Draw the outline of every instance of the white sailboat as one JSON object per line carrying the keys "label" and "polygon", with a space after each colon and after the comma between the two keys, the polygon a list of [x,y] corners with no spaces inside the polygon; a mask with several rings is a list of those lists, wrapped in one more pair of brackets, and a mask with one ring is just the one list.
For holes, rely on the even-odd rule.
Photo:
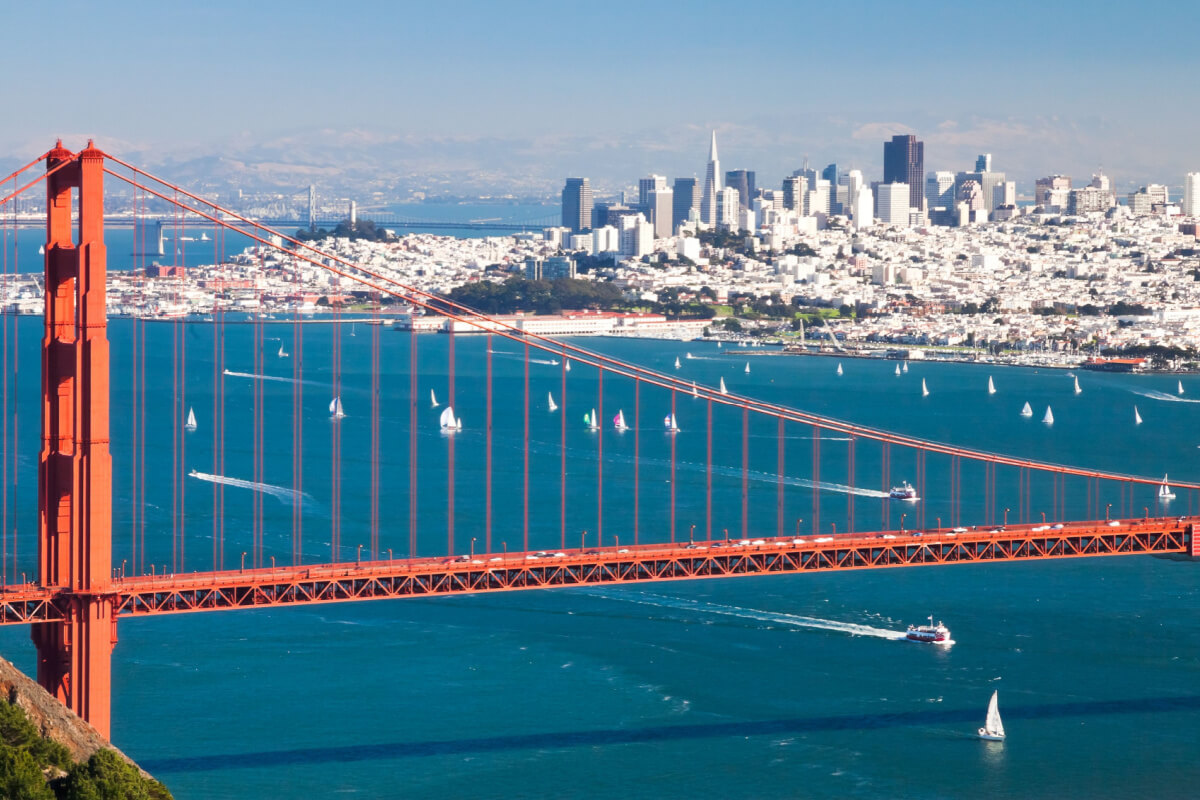
{"label": "white sailboat", "polygon": [[585,423],[588,427],[589,430],[595,431],[599,429],[598,418],[595,409],[592,409],[590,415],[585,412]]}
{"label": "white sailboat", "polygon": [[551,393],[548,392],[548,408],[550,412],[555,412],[558,408]]}
{"label": "white sailboat", "polygon": [[351,322],[353,323],[352,324],[350,335],[352,337],[356,336],[356,323]]}
{"label": "white sailboat", "polygon": [[728,393],[725,383],[722,376],[719,382],[719,392],[724,395]]}
{"label": "white sailboat", "polygon": [[677,356],[675,359],[674,366],[675,369],[679,369],[681,368],[681,364],[680,360]]}
{"label": "white sailboat", "polygon": [[189,407],[187,419],[184,428],[188,431],[195,431],[197,428],[197,422],[193,408]]}
{"label": "white sailboat", "polygon": [[281,358],[285,358],[289,357],[289,353],[285,350],[281,339],[281,343],[277,353],[277,357]]}
{"label": "white sailboat", "polygon": [[438,401],[437,401],[435,392],[431,388],[430,392],[431,408],[437,408],[439,405]]}
{"label": "white sailboat", "polygon": [[998,691],[994,691],[989,702],[984,726],[978,730],[978,738],[989,741],[1003,741],[1006,736],[998,708]]}
{"label": "white sailboat", "polygon": [[456,418],[452,407],[448,407],[440,414],[440,428],[443,433],[455,433],[462,430],[462,419]]}
{"label": "white sailboat", "polygon": [[899,364],[897,364],[895,368],[894,374],[897,376],[901,376],[901,368]]}
{"label": "white sailboat", "polygon": [[988,393],[989,395],[997,393],[996,391],[993,380],[991,376],[989,376],[988,381]]}
{"label": "white sailboat", "polygon": [[616,416],[614,416],[613,421],[614,429],[618,431],[624,431],[628,429],[623,413],[623,410],[619,410]]}
{"label": "white sailboat", "polygon": [[696,382],[692,380],[692,386],[691,393],[693,397],[698,397],[698,390]]}
{"label": "white sailboat", "polygon": [[929,391],[927,387],[925,379],[923,377],[921,388],[922,396],[929,396]]}
{"label": "white sailboat", "polygon": [[329,405],[329,412],[332,418],[336,419],[340,419],[345,416],[340,396],[335,396]]}
{"label": "white sailboat", "polygon": [[751,370],[750,369],[750,365],[748,361],[745,365],[744,372],[745,374],[749,374]]}
{"label": "white sailboat", "polygon": [[902,372],[906,373],[909,371],[908,367],[908,363],[909,362],[906,361],[902,362]]}
{"label": "white sailboat", "polygon": [[689,352],[688,351],[684,357],[688,360],[693,360],[694,356]]}
{"label": "white sailboat", "polygon": [[1023,407],[1020,413],[1022,417],[1033,417],[1033,411],[1029,402],[1026,402]]}
{"label": "white sailboat", "polygon": [[717,344],[717,348],[720,349],[722,348],[722,342],[718,341]]}
{"label": "white sailboat", "polygon": [[1048,406],[1042,420],[1043,424],[1051,425],[1054,423],[1054,419],[1051,408],[1052,407]]}
{"label": "white sailboat", "polygon": [[837,366],[836,373],[839,377],[843,375],[843,368],[841,363],[839,362]]}
{"label": "white sailboat", "polygon": [[571,370],[571,363],[569,359],[567,359],[564,363],[564,370],[568,372]]}
{"label": "white sailboat", "polygon": [[678,428],[675,416],[673,413],[668,413],[664,419],[664,427],[668,433],[673,433],[678,432],[679,428]]}
{"label": "white sailboat", "polygon": [[1073,376],[1074,383],[1073,390],[1075,394],[1080,394],[1082,391],[1080,386],[1078,380],[1077,376]]}
{"label": "white sailboat", "polygon": [[1135,425],[1140,425],[1143,421],[1138,410],[1137,406],[1135,404],[1134,409],[1134,417]]}
{"label": "white sailboat", "polygon": [[1165,473],[1164,477],[1158,491],[1157,496],[1160,501],[1168,501],[1173,499],[1177,496],[1173,492],[1168,482],[1168,477]]}
{"label": "white sailboat", "polygon": [[1177,394],[1182,395],[1184,394],[1184,388],[1181,381],[1177,381]]}

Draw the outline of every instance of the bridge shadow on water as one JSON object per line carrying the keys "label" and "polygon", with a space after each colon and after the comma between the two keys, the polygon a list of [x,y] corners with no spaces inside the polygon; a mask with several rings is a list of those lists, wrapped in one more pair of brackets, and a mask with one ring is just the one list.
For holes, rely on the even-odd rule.
{"label": "bridge shadow on water", "polygon": [[[139,765],[154,774],[353,762],[540,749],[553,749],[756,736],[915,727],[943,724],[969,725],[978,722],[982,714],[978,708],[913,711],[878,715],[838,715],[755,721],[658,726],[630,729],[606,729],[536,733],[431,741],[415,741],[308,748],[144,760]],[[1177,696],[1010,706],[1003,707],[1005,720],[1200,711],[1200,696]]]}

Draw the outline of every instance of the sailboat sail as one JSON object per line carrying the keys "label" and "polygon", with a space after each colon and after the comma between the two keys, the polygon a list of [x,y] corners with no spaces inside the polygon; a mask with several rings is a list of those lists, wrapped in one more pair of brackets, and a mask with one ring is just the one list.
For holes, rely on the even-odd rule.
{"label": "sailboat sail", "polygon": [[839,362],[837,366],[836,373],[838,376],[842,376],[844,374],[842,364]]}
{"label": "sailboat sail", "polygon": [[1138,410],[1137,406],[1135,404],[1134,411],[1134,417],[1135,425],[1140,425],[1143,421]]}
{"label": "sailboat sail", "polygon": [[984,728],[979,729],[979,734],[981,738],[993,740],[1001,740],[1005,738],[1005,732],[998,708],[998,691],[994,691],[989,702]]}
{"label": "sailboat sail", "polygon": [[345,416],[340,396],[338,396],[332,399],[328,409],[331,417],[338,419],[342,418]]}
{"label": "sailboat sail", "polygon": [[681,368],[681,364],[680,360],[677,356],[675,360],[674,367],[675,369],[679,369]]}
{"label": "sailboat sail", "polygon": [[908,364],[905,360],[902,364],[902,370],[905,374],[909,371],[908,368]]}
{"label": "sailboat sail", "polygon": [[727,389],[724,381],[722,376],[719,383],[719,390],[722,395],[727,394]]}
{"label": "sailboat sail", "polygon": [[929,391],[927,387],[925,379],[922,379],[922,396],[929,396]]}
{"label": "sailboat sail", "polygon": [[282,358],[286,358],[290,356],[286,351],[281,341],[279,349],[277,353],[277,357]]}
{"label": "sailboat sail", "polygon": [[189,431],[193,431],[197,429],[197,421],[193,409],[189,407],[189,410],[185,426],[185,429]]}
{"label": "sailboat sail", "polygon": [[1168,477],[1165,473],[1163,480],[1159,488],[1157,497],[1161,500],[1170,500],[1176,498],[1168,482]]}
{"label": "sailboat sail", "polygon": [[552,393],[548,393],[548,407],[550,412],[557,411],[558,407],[553,398]]}
{"label": "sailboat sail", "polygon": [[678,428],[675,417],[673,413],[668,413],[664,419],[664,426],[666,430],[673,432],[678,430]]}
{"label": "sailboat sail", "polygon": [[1052,425],[1054,421],[1054,417],[1050,406],[1047,406],[1042,422],[1048,425]]}
{"label": "sailboat sail", "polygon": [[598,423],[598,418],[595,409],[592,409],[590,415],[585,414],[585,422],[591,430],[597,430],[599,426]]}
{"label": "sailboat sail", "polygon": [[750,369],[750,365],[748,361],[745,365],[744,373],[749,374],[751,370]]}
{"label": "sailboat sail", "polygon": [[1075,394],[1080,394],[1082,391],[1078,381],[1078,377],[1074,377],[1074,383],[1073,390]]}
{"label": "sailboat sail", "polygon": [[899,364],[897,364],[894,371],[896,376],[900,376],[901,374],[901,368]]}
{"label": "sailboat sail", "polygon": [[569,359],[567,359],[564,363],[564,370],[569,372],[571,369],[571,363]]}
{"label": "sailboat sail", "polygon": [[452,407],[448,407],[444,409],[439,418],[440,426],[443,432],[452,432],[461,430],[462,426],[461,420],[456,418]]}
{"label": "sailboat sail", "polygon": [[1027,417],[1033,417],[1033,412],[1030,403],[1026,402],[1023,407],[1021,411],[1021,415]]}
{"label": "sailboat sail", "polygon": [[617,430],[626,430],[627,428],[626,422],[623,414],[623,410],[619,410],[613,419],[614,428]]}
{"label": "sailboat sail", "polygon": [[1181,381],[1177,381],[1177,394],[1182,395],[1184,394],[1184,388]]}
{"label": "sailboat sail", "polygon": [[434,390],[431,389],[430,392],[431,408],[435,408],[439,406]]}
{"label": "sailboat sail", "polygon": [[988,394],[995,394],[996,391],[993,380],[991,376],[989,376],[988,381]]}

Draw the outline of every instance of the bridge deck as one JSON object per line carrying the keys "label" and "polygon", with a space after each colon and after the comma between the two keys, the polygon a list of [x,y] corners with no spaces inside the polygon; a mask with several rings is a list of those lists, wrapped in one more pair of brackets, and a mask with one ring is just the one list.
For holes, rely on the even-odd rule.
{"label": "bridge deck", "polygon": [[[117,615],[130,617],[188,612],[574,586],[893,567],[1137,554],[1189,552],[1195,516],[1120,521],[1114,525],[1103,521],[990,529],[890,532],[627,546],[611,545],[592,549],[478,554],[448,558],[423,558],[121,578],[115,581],[109,593]],[[19,624],[60,619],[71,600],[70,591],[26,584],[7,586],[0,590],[0,624]]]}

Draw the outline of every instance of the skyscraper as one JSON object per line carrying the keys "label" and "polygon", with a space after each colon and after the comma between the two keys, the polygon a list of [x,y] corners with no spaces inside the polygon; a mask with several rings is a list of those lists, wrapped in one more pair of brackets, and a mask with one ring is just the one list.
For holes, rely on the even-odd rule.
{"label": "skyscraper", "polygon": [[576,233],[591,228],[593,198],[589,178],[568,178],[562,193],[562,226],[571,228]]}
{"label": "skyscraper", "polygon": [[883,180],[884,184],[903,183],[907,185],[910,194],[909,205],[919,210],[924,209],[924,171],[923,142],[917,140],[914,135],[895,135],[890,142],[884,142],[884,169]]}
{"label": "skyscraper", "polygon": [[672,230],[677,229],[679,225],[687,221],[693,208],[699,213],[702,200],[701,189],[697,178],[675,178],[673,189],[673,201]]}
{"label": "skyscraper", "polygon": [[709,158],[707,165],[702,197],[701,216],[702,221],[710,225],[717,225],[717,195],[721,188],[721,175],[714,129],[712,133]]}
{"label": "skyscraper", "polygon": [[1200,216],[1200,172],[1186,173],[1184,185],[1184,195],[1182,213],[1187,216],[1191,216],[1195,217]]}
{"label": "skyscraper", "polygon": [[955,175],[948,171],[928,172],[926,180],[926,188],[925,195],[929,219],[933,224],[944,225],[951,224],[956,203],[955,198]]}
{"label": "skyscraper", "polygon": [[975,165],[975,172],[991,172],[991,153],[987,154],[980,154],[977,158]]}
{"label": "skyscraper", "polygon": [[798,176],[784,177],[782,189],[783,193],[783,207],[787,210],[792,210],[803,213],[804,197],[808,190],[808,182],[804,177]]}
{"label": "skyscraper", "polygon": [[666,187],[664,178],[662,187],[651,190],[648,194],[647,201],[642,207],[649,210],[648,216],[653,228],[655,238],[665,238],[671,236],[673,231],[673,216],[674,194],[672,189]]}
{"label": "skyscraper", "polygon": [[830,182],[830,214],[842,214],[842,206],[838,199],[838,190],[841,174],[837,163],[835,162],[826,166],[822,171],[820,177]]}
{"label": "skyscraper", "polygon": [[905,225],[909,223],[911,195],[909,186],[901,182],[880,184],[878,194],[876,199],[878,207],[877,217],[885,224]]}
{"label": "skyscraper", "polygon": [[749,208],[756,193],[755,180],[755,172],[743,169],[725,172],[725,186],[738,190],[742,210]]}
{"label": "skyscraper", "polygon": [[650,192],[667,188],[667,179],[663,176],[655,174],[639,180],[639,205],[644,207],[647,206]]}

